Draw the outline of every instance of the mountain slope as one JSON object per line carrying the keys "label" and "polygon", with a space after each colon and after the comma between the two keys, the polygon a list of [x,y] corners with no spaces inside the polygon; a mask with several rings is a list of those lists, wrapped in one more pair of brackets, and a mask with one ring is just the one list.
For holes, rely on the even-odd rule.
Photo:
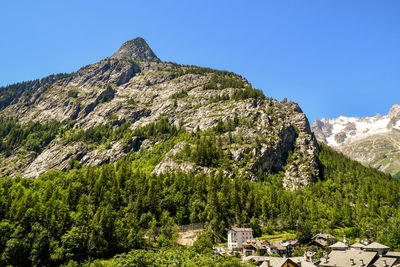
{"label": "mountain slope", "polygon": [[[2,174],[15,177],[0,177],[0,265],[22,266],[101,265],[105,259],[120,253],[130,253],[116,256],[108,263],[126,265],[129,259],[138,255],[150,262],[159,262],[151,256],[160,255],[169,259],[165,263],[190,260],[200,266],[237,264],[236,258],[215,258],[210,252],[214,238],[225,239],[227,229],[236,225],[253,228],[256,236],[285,231],[295,232],[298,239],[305,243],[315,234],[322,231],[349,238],[374,239],[396,249],[400,249],[400,235],[398,229],[400,222],[400,181],[372,168],[367,168],[322,144],[317,145],[306,118],[296,103],[269,99],[239,76],[229,72],[163,62],[153,56],[151,50],[140,38],[122,46],[119,54],[134,56],[134,58],[109,58],[83,68],[72,74],[62,74],[0,88],[0,162]],[[174,243],[178,226],[202,222],[207,230],[194,249],[179,250]],[[38,177],[33,179],[19,176]]]}
{"label": "mountain slope", "polygon": [[[234,166],[227,171],[227,175],[237,172],[254,181],[259,173],[269,173],[284,172],[284,184],[291,189],[307,185],[318,178],[318,167],[315,156],[319,148],[312,134],[306,117],[296,103],[279,102],[265,97],[261,91],[252,88],[246,79],[231,72],[161,62],[143,39],[137,38],[123,44],[112,57],[82,68],[75,73],[53,76],[26,84],[22,89],[16,85],[1,88],[0,92],[7,92],[0,115],[8,120],[15,119],[24,127],[32,123],[46,125],[56,122],[60,123],[58,131],[53,135],[50,142],[41,142],[47,144],[33,151],[16,144],[3,153],[3,159],[0,165],[3,175],[35,177],[51,169],[66,170],[75,159],[81,164],[94,166],[117,160],[130,152],[152,148],[159,140],[153,141],[145,137],[135,135],[134,130],[167,117],[168,123],[190,132],[209,131],[202,143],[218,142],[219,153],[214,161],[200,160],[188,155],[189,150],[197,151],[201,144],[195,140],[181,140],[162,155],[150,171],[158,173],[179,169],[186,171],[213,173],[224,164]],[[106,128],[111,132],[120,131],[121,135],[101,141],[85,140],[77,136],[99,131],[103,134]],[[22,143],[31,143],[37,140],[27,135]],[[3,136],[4,143],[13,138],[13,133]]]}
{"label": "mountain slope", "polygon": [[311,127],[318,140],[327,144],[342,152],[351,158],[357,160],[366,165],[373,167],[397,177],[400,177],[400,105],[394,105],[390,110],[388,114],[384,116],[378,114],[373,117],[358,118],[341,116],[335,119],[323,119],[320,121],[315,121]]}

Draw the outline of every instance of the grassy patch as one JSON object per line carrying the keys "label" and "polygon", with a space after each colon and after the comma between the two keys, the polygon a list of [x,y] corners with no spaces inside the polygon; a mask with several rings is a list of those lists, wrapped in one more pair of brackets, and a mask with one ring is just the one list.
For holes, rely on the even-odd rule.
{"label": "grassy patch", "polygon": [[272,235],[270,234],[264,235],[259,238],[262,239],[266,239],[270,242],[274,242],[284,240],[295,239],[296,237],[296,233],[293,231],[288,231],[290,232],[285,231],[279,232],[274,231]]}

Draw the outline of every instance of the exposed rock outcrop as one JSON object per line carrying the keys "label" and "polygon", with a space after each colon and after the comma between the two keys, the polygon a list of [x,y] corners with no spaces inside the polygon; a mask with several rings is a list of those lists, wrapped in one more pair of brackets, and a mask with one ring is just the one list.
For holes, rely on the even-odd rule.
{"label": "exposed rock outcrop", "polygon": [[158,59],[157,57],[152,50],[148,45],[144,39],[140,37],[139,37],[132,40],[125,42],[117,52],[113,54],[111,58],[122,59],[141,59],[153,61]]}
{"label": "exposed rock outcrop", "polygon": [[353,159],[357,160],[366,165],[374,167],[380,170],[398,177],[400,177],[400,105],[394,104],[387,115],[383,116],[379,114],[373,117],[366,117],[362,118],[341,116],[335,119],[324,119],[315,121],[312,126],[312,130],[318,140],[331,146]]}
{"label": "exposed rock outcrop", "polygon": [[[217,126],[220,122],[238,121],[231,130],[220,132],[223,152],[229,155],[230,165],[223,171],[228,176],[235,172],[255,180],[259,173],[283,173],[283,184],[290,189],[295,189],[309,184],[318,177],[318,166],[316,158],[318,148],[315,138],[311,132],[307,118],[296,103],[284,101],[280,102],[264,97],[256,97],[257,90],[252,89],[246,79],[232,73],[204,68],[161,62],[143,39],[137,38],[125,43],[112,57],[85,67],[72,74],[51,77],[33,85],[17,95],[2,108],[0,116],[17,117],[21,123],[36,122],[44,123],[54,120],[64,122],[75,121],[74,127],[71,131],[103,125],[110,125],[115,129],[127,122],[132,130],[156,121],[162,116],[178,127],[183,127],[187,132],[205,131]],[[41,153],[28,159],[19,167],[13,171],[2,166],[12,173],[20,172],[29,177],[36,177],[50,169],[67,170],[70,160],[76,160],[85,165],[98,165],[116,161],[128,153],[141,149],[152,149],[154,144],[149,140],[135,139],[130,142],[119,140],[110,142],[105,146],[96,147],[80,141],[68,141],[68,133],[52,141]],[[210,173],[216,172],[218,168],[201,166],[187,159],[178,159],[178,155],[186,145],[196,145],[188,141],[178,143],[162,158],[152,172],[159,173],[175,170]]]}

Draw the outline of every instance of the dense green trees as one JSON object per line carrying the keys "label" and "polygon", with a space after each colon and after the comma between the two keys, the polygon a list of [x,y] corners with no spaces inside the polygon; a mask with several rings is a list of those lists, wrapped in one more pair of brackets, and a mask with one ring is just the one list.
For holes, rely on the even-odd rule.
{"label": "dense green trees", "polygon": [[204,84],[203,89],[207,90],[208,89],[217,89],[219,90],[227,88],[243,88],[247,85],[246,84],[242,78],[238,76],[233,76],[217,75],[213,75],[211,79],[206,83]]}
{"label": "dense green trees", "polygon": [[128,253],[118,255],[107,261],[98,261],[94,262],[95,266],[136,266],[140,267],[147,266],[151,267],[166,266],[191,266],[189,267],[204,266],[229,267],[244,266],[240,263],[241,259],[227,256],[223,257],[216,257],[210,254],[198,253],[192,250],[179,248],[181,249],[164,249],[159,251],[145,250],[134,250]]}
{"label": "dense green trees", "polygon": [[[159,141],[151,150],[133,152],[117,162],[99,167],[88,167],[72,164],[68,172],[50,171],[36,179],[0,178],[0,259],[3,264],[48,266],[70,261],[81,261],[90,258],[108,257],[135,249],[155,247],[164,248],[174,246],[173,241],[177,233],[177,225],[203,222],[215,237],[225,238],[227,228],[235,224],[252,227],[258,235],[276,230],[295,230],[301,240],[307,241],[314,233],[322,231],[339,231],[349,237],[368,237],[400,249],[400,237],[396,230],[400,222],[400,181],[371,168],[367,168],[322,145],[319,157],[323,176],[321,180],[302,190],[288,191],[282,187],[282,174],[260,175],[257,183],[240,176],[226,177],[223,172],[225,161],[228,157],[221,148],[219,134],[232,130],[240,123],[240,119],[218,122],[217,126],[204,132],[188,133],[170,124],[166,118],[161,117],[158,121],[133,131],[125,125],[115,129],[103,126],[82,131],[68,130],[69,141],[81,141],[98,144],[114,139],[136,136]],[[223,167],[220,172],[209,175],[197,175],[179,172],[156,175],[150,174],[154,167],[176,143],[186,140],[188,144],[182,152],[184,156],[202,166]],[[13,120],[3,121],[0,133],[3,144],[15,139],[28,140],[29,135],[36,132],[43,133],[60,134],[64,126],[32,126],[30,134],[23,134],[26,129]],[[196,247],[210,247],[210,236],[201,236]],[[125,260],[142,260],[135,254],[144,252],[133,252],[121,257]],[[162,252],[153,257],[165,257]],[[47,134],[39,134],[39,141]],[[145,232],[149,239],[142,239]]]}
{"label": "dense green trees", "polygon": [[69,74],[59,73],[61,74],[50,75],[42,79],[40,79],[12,84],[7,86],[0,86],[0,109],[2,109],[9,105],[13,101],[18,98],[23,97],[26,104],[31,104],[30,99],[37,91],[40,87],[44,90],[48,89],[48,88],[53,81],[63,79],[73,74]]}
{"label": "dense green trees", "polygon": [[180,90],[182,91],[175,93],[170,96],[171,99],[177,99],[184,98],[188,96],[188,92],[184,90]]}
{"label": "dense green trees", "polygon": [[55,121],[50,122],[45,124],[35,123],[32,122],[24,125],[19,124],[15,119],[8,119],[0,118],[0,152],[6,152],[6,155],[9,155],[11,151],[17,148],[22,147],[29,151],[40,153],[58,134],[62,134],[68,126],[66,124]]}
{"label": "dense green trees", "polygon": [[240,100],[252,98],[255,99],[259,99],[261,100],[266,98],[261,90],[252,88],[251,87],[247,87],[243,90],[236,90],[233,95],[232,98],[234,100]]}

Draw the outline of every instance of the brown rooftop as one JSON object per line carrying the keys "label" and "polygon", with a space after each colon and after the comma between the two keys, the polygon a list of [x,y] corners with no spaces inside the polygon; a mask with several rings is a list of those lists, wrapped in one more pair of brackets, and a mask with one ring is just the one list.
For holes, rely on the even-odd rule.
{"label": "brown rooftop", "polygon": [[330,234],[324,233],[320,233],[311,238],[314,239],[320,238],[327,239],[336,239],[336,237]]}
{"label": "brown rooftop", "polygon": [[[288,258],[272,257],[264,257],[267,258],[260,266],[260,267],[264,267],[268,266],[273,267],[292,266],[299,266],[299,265]],[[269,261],[269,264],[266,262]],[[290,263],[290,265],[288,264],[286,263]]]}

